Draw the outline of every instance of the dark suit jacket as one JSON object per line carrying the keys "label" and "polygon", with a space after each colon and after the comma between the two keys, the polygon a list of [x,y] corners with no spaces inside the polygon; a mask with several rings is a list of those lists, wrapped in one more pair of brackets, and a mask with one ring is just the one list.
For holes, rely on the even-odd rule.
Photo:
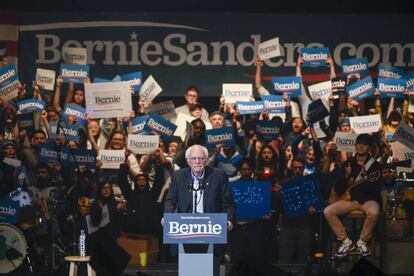
{"label": "dark suit jacket", "polygon": [[[203,207],[205,213],[227,213],[229,221],[234,221],[235,207],[229,192],[228,183],[228,179],[225,173],[221,170],[215,168],[207,167],[205,169],[204,180],[205,186],[203,194]],[[171,213],[176,211],[179,213],[191,213],[193,209],[193,202],[192,191],[188,191],[188,185],[192,182],[191,169],[189,168],[183,168],[173,173],[171,177],[171,182],[166,199],[164,211],[167,213]]]}

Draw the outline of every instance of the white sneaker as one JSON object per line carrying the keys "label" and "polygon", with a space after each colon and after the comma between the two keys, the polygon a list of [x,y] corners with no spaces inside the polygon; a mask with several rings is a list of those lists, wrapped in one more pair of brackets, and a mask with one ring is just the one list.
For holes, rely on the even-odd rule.
{"label": "white sneaker", "polygon": [[355,247],[353,242],[348,238],[341,242],[341,243],[336,253],[335,252],[335,257],[340,258],[346,257],[350,251],[352,251]]}
{"label": "white sneaker", "polygon": [[363,256],[367,256],[371,254],[371,253],[367,246],[367,243],[361,239],[360,238],[357,242],[357,250],[358,254],[359,254]]}

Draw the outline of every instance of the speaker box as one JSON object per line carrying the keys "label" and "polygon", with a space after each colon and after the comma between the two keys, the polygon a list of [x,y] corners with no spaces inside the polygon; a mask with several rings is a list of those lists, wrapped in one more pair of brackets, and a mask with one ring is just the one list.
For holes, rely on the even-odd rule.
{"label": "speaker box", "polygon": [[386,242],[386,273],[391,274],[397,273],[414,275],[414,265],[413,258],[414,246],[414,242]]}

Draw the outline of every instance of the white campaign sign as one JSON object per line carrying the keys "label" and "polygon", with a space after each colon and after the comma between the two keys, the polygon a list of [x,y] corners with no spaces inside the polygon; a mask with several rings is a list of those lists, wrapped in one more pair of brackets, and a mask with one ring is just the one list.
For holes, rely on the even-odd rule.
{"label": "white campaign sign", "polygon": [[392,153],[393,151],[393,157],[396,158],[401,161],[404,160],[410,159],[414,159],[414,150],[409,148],[403,144],[397,141],[391,143]]}
{"label": "white campaign sign", "polygon": [[72,64],[86,65],[87,63],[87,50],[86,48],[68,47],[64,47],[62,50],[62,56],[65,63]]}
{"label": "white campaign sign", "polygon": [[196,119],[194,117],[183,113],[178,113],[177,116],[175,123],[177,126],[177,127],[174,133],[174,136],[178,136],[181,137],[182,141],[184,141],[186,136],[186,131],[187,121],[189,124],[190,122]]}
{"label": "white campaign sign", "polygon": [[376,115],[371,115],[354,117],[350,117],[350,122],[351,128],[356,132],[354,133],[361,134],[366,133],[377,132],[381,126],[381,121],[380,114],[374,114]]}
{"label": "white campaign sign", "polygon": [[104,83],[85,83],[85,92],[86,112],[89,114],[90,118],[103,118],[124,117],[128,117],[132,109],[130,86],[127,82],[108,82]]}
{"label": "white campaign sign", "polygon": [[238,101],[250,101],[251,95],[252,97],[253,88],[252,84],[232,84],[228,83],[230,84],[223,84],[222,87],[222,95],[223,95],[225,99],[225,103],[235,103]]}
{"label": "white campaign sign", "polygon": [[102,210],[101,221],[99,225],[95,227],[92,222],[90,215],[85,216],[87,224],[88,234],[91,234],[95,232],[101,228],[105,226],[110,222],[110,218],[109,214],[108,205],[104,205],[102,208]]}
{"label": "white campaign sign", "polygon": [[155,80],[152,75],[150,75],[143,84],[141,88],[139,93],[139,97],[143,100],[146,106],[148,106],[157,95],[163,90]]}
{"label": "white campaign sign", "polygon": [[403,122],[400,122],[399,126],[395,132],[393,136],[394,139],[400,142],[409,148],[414,150],[414,128],[411,127],[407,124]]}
{"label": "white campaign sign", "polygon": [[309,86],[308,89],[309,93],[313,101],[321,98],[326,98],[330,96],[332,91],[332,82],[330,81],[327,81],[319,83]]}
{"label": "white campaign sign", "polygon": [[262,61],[273,57],[277,57],[281,55],[280,50],[279,39],[278,37],[273,39],[260,43],[258,49],[258,54]]}
{"label": "white campaign sign", "polygon": [[159,135],[139,135],[129,134],[128,137],[128,141],[127,148],[132,152],[136,154],[149,154],[159,147]]}
{"label": "white campaign sign", "polygon": [[359,134],[354,133],[340,132],[336,132],[335,134],[334,141],[335,145],[336,143],[337,149],[338,151],[353,152],[355,152],[355,142],[358,135]]}
{"label": "white campaign sign", "polygon": [[55,71],[51,70],[38,68],[36,71],[36,84],[40,86],[42,89],[52,91],[54,90],[55,76]]}
{"label": "white campaign sign", "polygon": [[125,151],[123,150],[99,150],[99,155],[97,156],[97,160],[101,160],[103,164],[101,168],[106,169],[119,169],[121,164],[124,163],[125,159]]}

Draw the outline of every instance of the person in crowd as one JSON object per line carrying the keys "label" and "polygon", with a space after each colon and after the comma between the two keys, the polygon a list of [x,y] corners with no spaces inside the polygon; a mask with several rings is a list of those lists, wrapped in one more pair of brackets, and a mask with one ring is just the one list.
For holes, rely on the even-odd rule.
{"label": "person in crowd", "polygon": [[[189,86],[191,87],[188,87],[184,95],[186,103],[183,105],[176,108],[175,109],[176,114],[182,113],[187,115],[191,115],[190,108],[192,106],[198,103],[199,97],[199,92],[198,88],[194,86]],[[209,115],[208,111],[203,108],[202,109],[202,115],[201,119],[204,121],[208,121],[209,117]]]}
{"label": "person in crowd", "polygon": [[373,137],[367,134],[361,134],[357,136],[355,148],[357,154],[344,162],[336,172],[335,190],[338,196],[341,196],[338,201],[327,206],[324,210],[325,217],[340,243],[335,256],[339,258],[345,257],[351,251],[355,248],[355,244],[347,235],[345,228],[340,221],[339,216],[348,214],[353,211],[359,210],[365,213],[366,217],[362,228],[360,237],[356,244],[359,255],[366,256],[370,254],[367,243],[370,241],[379,214],[381,199],[380,193],[381,187],[379,181],[381,177],[381,171],[380,164],[368,153],[374,144]]}

